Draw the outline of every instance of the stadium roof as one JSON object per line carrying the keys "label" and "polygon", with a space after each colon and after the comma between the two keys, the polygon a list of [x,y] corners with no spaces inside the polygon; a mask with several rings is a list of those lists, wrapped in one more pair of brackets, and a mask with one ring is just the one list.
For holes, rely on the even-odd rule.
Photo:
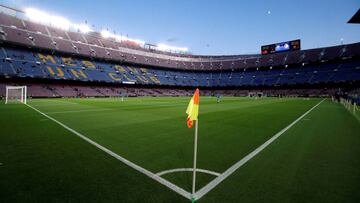
{"label": "stadium roof", "polygon": [[360,22],[360,9],[358,9],[358,10],[354,15],[348,22],[349,23],[354,23],[359,24]]}

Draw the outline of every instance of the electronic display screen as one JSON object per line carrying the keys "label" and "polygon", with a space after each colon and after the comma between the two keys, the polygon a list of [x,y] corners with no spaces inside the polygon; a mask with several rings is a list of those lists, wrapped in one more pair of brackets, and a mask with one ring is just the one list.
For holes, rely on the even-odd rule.
{"label": "electronic display screen", "polygon": [[287,51],[300,50],[300,44],[301,44],[300,40],[295,40],[291,41],[284,42],[268,45],[262,46],[261,49],[261,54],[264,55],[281,52]]}

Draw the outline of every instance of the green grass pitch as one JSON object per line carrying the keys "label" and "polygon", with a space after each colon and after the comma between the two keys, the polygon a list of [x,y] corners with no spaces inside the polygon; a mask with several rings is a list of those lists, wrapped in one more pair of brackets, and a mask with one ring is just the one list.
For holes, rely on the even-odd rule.
{"label": "green grass pitch", "polygon": [[[28,106],[20,104],[5,104],[0,102],[0,202],[189,202],[191,201],[95,147]],[[327,99],[318,106],[263,150],[196,202],[360,202],[360,127],[359,110],[354,114],[343,106]],[[117,154],[155,174],[164,170],[193,167],[193,155],[194,129],[187,129],[185,111],[190,97],[163,98],[141,97],[139,98],[126,98],[124,102],[117,98],[87,99],[29,99],[28,104]],[[219,104],[213,97],[200,97],[198,161],[198,168],[213,171],[221,174],[321,101],[323,99],[281,98],[267,98],[259,99],[228,97],[223,97]],[[190,193],[192,184],[192,172],[177,172],[160,176]],[[199,190],[213,180],[216,176],[198,172],[196,189]]]}

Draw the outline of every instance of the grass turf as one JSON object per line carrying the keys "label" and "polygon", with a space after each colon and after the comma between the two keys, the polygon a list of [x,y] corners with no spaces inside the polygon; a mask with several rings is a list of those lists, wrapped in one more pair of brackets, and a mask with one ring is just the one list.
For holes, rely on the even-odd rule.
{"label": "grass turf", "polygon": [[[189,201],[142,174],[130,168],[80,139],[60,126],[26,106],[13,104],[5,105],[1,104],[0,169],[0,197],[4,202],[19,201],[59,202],[70,201],[172,202],[185,202]],[[268,147],[202,198],[198,202],[249,202],[260,201],[273,202],[314,201],[355,202],[360,200],[355,188],[360,187],[360,161],[357,155],[360,151],[360,121],[341,105],[326,101]],[[185,111],[189,98],[130,98],[123,102],[117,99],[33,99],[29,104],[127,159],[155,173],[165,170],[177,168],[191,168],[193,155],[193,130],[187,129],[185,122]],[[216,103],[214,98],[202,97],[200,102],[198,167],[221,173],[238,161],[320,101],[319,99],[288,99],[268,98],[256,100],[247,98],[224,97],[221,103]],[[166,174],[163,177],[190,192],[192,174],[188,172]],[[198,173],[197,190],[207,184],[214,176]]]}

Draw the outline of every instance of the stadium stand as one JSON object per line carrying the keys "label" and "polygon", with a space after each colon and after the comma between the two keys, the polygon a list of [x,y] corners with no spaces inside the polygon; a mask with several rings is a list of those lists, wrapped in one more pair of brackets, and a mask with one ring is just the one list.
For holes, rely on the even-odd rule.
{"label": "stadium stand", "polygon": [[211,87],[222,86],[269,86],[289,84],[313,84],[334,82],[332,83],[358,81],[360,77],[360,59],[339,60],[322,62],[315,62],[307,65],[297,64],[291,66],[271,67],[255,67],[238,70],[214,71],[198,71],[194,70],[190,71],[163,69],[152,67],[146,68],[141,66],[131,65],[121,65],[110,62],[104,62],[94,59],[81,58],[62,55],[54,55],[41,52],[30,51],[22,49],[5,47],[3,45],[0,55],[0,60],[1,74],[8,77],[18,77],[45,78],[102,82],[113,83],[122,83],[133,82],[137,84],[150,85],[189,86]]}
{"label": "stadium stand", "polygon": [[[273,90],[265,89],[266,95],[329,95],[335,92],[334,86],[341,87],[345,84],[347,90],[350,83],[356,88],[360,79],[360,43],[265,55],[206,56],[168,53],[139,47],[135,44],[124,42],[120,43],[114,40],[102,38],[99,33],[93,32],[87,34],[71,31],[66,31],[52,27],[39,24],[0,12],[0,73],[3,85],[7,81],[16,78],[19,83],[24,83],[22,79],[32,79],[35,83],[26,83],[29,87],[29,95],[36,97],[84,97],[119,96],[124,87],[128,96],[139,96],[148,95],[159,96],[164,95],[171,96],[186,95],[190,93],[185,88],[198,87],[209,89],[214,88],[226,95],[247,95],[250,90],[272,87]],[[312,89],[302,89],[302,85],[311,85]],[[53,84],[47,84],[43,80],[54,80]],[[77,82],[88,82],[86,86],[77,84]],[[297,86],[293,91],[285,86]],[[214,93],[210,90],[208,96]]]}

